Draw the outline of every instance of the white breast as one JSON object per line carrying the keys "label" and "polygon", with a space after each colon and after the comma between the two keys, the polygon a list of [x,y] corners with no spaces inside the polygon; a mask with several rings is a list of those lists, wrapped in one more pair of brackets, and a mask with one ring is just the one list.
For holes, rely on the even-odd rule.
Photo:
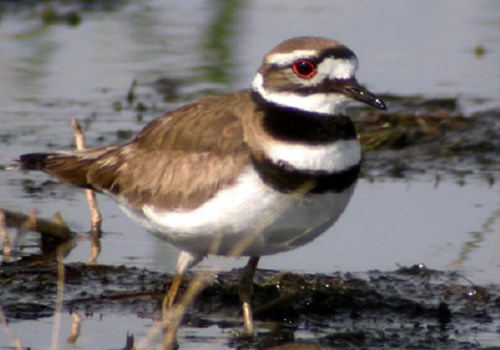
{"label": "white breast", "polygon": [[145,227],[183,250],[201,255],[209,253],[213,238],[222,235],[223,239],[217,255],[226,255],[245,237],[253,232],[258,232],[257,238],[245,249],[242,255],[260,256],[288,250],[304,244],[315,238],[335,222],[346,206],[354,189],[354,185],[340,193],[310,194],[298,199],[293,199],[291,195],[279,192],[265,184],[250,165],[242,174],[233,186],[223,190],[197,209],[186,211],[164,211],[146,205],[141,212],[124,207],[124,211]]}
{"label": "white breast", "polygon": [[263,149],[269,159],[275,163],[284,162],[298,170],[311,171],[338,172],[345,170],[360,163],[361,159],[361,148],[358,138],[351,140],[339,140],[328,144],[316,145],[312,145],[282,142],[277,140],[268,143],[263,146]]}

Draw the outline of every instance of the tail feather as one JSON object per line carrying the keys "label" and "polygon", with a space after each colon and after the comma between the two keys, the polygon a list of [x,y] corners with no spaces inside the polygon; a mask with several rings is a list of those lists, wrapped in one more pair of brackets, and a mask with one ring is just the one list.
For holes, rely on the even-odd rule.
{"label": "tail feather", "polygon": [[[55,177],[64,182],[77,186],[101,191],[107,189],[105,185],[94,176],[97,164],[109,153],[107,149],[89,149],[89,150],[69,152],[53,153],[33,153],[21,155],[16,162],[18,169],[43,171]],[[103,174],[113,178],[116,167],[110,166],[105,169],[101,169]]]}
{"label": "tail feather", "polygon": [[48,158],[56,154],[54,153],[32,153],[30,154],[25,154],[20,156],[18,160],[16,160],[16,164],[18,169],[27,170],[36,170],[43,171],[46,166],[47,158]]}

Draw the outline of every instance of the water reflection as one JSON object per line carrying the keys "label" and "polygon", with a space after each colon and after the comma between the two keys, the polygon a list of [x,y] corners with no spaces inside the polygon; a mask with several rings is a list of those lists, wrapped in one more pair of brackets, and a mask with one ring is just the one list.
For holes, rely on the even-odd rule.
{"label": "water reflection", "polygon": [[[462,245],[456,260],[452,262],[449,266],[450,269],[464,270],[465,265],[470,261],[473,255],[485,248],[485,242],[490,240],[494,247],[500,237],[499,225],[500,217],[500,205],[496,211],[491,212],[490,216],[488,216],[482,225],[479,231],[474,231],[468,232],[469,238]],[[492,251],[487,259],[492,266],[495,266],[495,260],[497,260],[500,253],[497,248],[497,251]],[[492,281],[500,282],[500,279],[496,280],[494,277]]]}
{"label": "water reflection", "polygon": [[241,0],[212,0],[210,2],[214,12],[213,19],[203,32],[203,60],[204,64],[200,67],[203,74],[204,80],[216,83],[227,84],[235,81],[235,56],[234,51],[236,47],[235,43],[238,39],[239,29],[239,25],[242,20],[241,13],[246,2]]}

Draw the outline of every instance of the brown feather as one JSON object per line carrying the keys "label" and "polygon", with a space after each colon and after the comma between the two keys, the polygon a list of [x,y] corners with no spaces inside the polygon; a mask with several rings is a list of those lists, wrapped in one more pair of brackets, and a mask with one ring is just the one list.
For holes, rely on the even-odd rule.
{"label": "brown feather", "polygon": [[[229,95],[208,97],[166,114],[147,125],[132,142],[124,145],[61,153],[46,154],[42,157],[34,154],[20,156],[20,163],[23,168],[45,171],[63,181],[74,185],[112,194],[127,201],[131,207],[138,208],[146,204],[165,210],[187,210],[195,208],[211,197],[220,189],[231,184],[246,165],[250,163],[251,151],[244,140],[241,114],[256,108],[248,90]],[[243,110],[239,106],[246,106]]]}

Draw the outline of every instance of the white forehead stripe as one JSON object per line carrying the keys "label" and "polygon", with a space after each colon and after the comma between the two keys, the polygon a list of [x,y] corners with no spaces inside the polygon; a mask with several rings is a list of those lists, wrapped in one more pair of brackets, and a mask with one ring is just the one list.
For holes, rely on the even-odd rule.
{"label": "white forehead stripe", "polygon": [[265,63],[275,65],[281,66],[285,66],[293,63],[295,60],[300,59],[317,58],[317,51],[313,50],[296,50],[289,53],[277,53],[268,55],[265,60]]}

